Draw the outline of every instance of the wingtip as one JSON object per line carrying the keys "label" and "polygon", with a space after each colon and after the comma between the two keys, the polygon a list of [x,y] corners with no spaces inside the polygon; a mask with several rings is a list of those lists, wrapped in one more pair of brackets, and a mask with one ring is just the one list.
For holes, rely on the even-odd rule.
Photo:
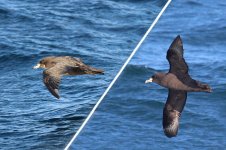
{"label": "wingtip", "polygon": [[176,111],[177,110],[172,110],[167,107],[164,108],[163,117],[163,127],[165,135],[169,138],[177,136],[178,131],[179,127],[179,124],[180,112]]}
{"label": "wingtip", "polygon": [[60,98],[59,92],[58,89],[54,89],[53,91],[50,91],[53,96],[59,100]]}
{"label": "wingtip", "polygon": [[98,74],[104,75],[104,73],[105,75],[104,70],[100,69],[100,73]]}
{"label": "wingtip", "polygon": [[60,99],[59,93],[58,89],[54,89],[54,92],[52,94],[58,99]]}
{"label": "wingtip", "polygon": [[179,122],[175,122],[177,123],[172,123],[172,124],[164,128],[164,134],[169,138],[176,137],[178,132],[178,130]]}
{"label": "wingtip", "polygon": [[214,91],[211,89],[212,88],[208,89],[208,91],[206,92],[211,93]]}
{"label": "wingtip", "polygon": [[183,55],[183,43],[181,38],[179,34],[173,41],[170,46],[169,49],[170,50],[172,50],[178,53],[179,54]]}
{"label": "wingtip", "polygon": [[169,138],[176,137],[177,135],[177,133],[175,132],[164,130],[165,136]]}
{"label": "wingtip", "polygon": [[180,35],[177,35],[176,39],[181,39]]}
{"label": "wingtip", "polygon": [[177,36],[173,41],[170,47],[171,49],[171,47],[176,48],[174,47],[182,46],[183,43],[182,42],[181,36],[179,35],[177,35]]}
{"label": "wingtip", "polygon": [[48,89],[53,96],[58,99],[60,99],[60,97],[58,89],[52,89],[48,88]]}
{"label": "wingtip", "polygon": [[176,38],[177,43],[182,46],[183,44],[182,39],[180,35],[179,34]]}
{"label": "wingtip", "polygon": [[91,72],[89,73],[93,74],[97,74],[104,75],[104,70],[100,69],[98,69],[92,68]]}

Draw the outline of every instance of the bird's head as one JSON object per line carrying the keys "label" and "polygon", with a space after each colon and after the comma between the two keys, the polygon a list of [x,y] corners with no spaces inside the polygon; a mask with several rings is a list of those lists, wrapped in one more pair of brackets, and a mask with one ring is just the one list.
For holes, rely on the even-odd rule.
{"label": "bird's head", "polygon": [[54,57],[47,57],[43,58],[43,59],[38,62],[40,63],[36,63],[38,64],[34,66],[33,69],[44,68],[44,69],[53,67],[56,63],[54,60]]}
{"label": "bird's head", "polygon": [[145,81],[145,83],[149,83],[154,82],[158,84],[162,83],[161,82],[161,81],[165,75],[165,73],[155,73],[152,77]]}

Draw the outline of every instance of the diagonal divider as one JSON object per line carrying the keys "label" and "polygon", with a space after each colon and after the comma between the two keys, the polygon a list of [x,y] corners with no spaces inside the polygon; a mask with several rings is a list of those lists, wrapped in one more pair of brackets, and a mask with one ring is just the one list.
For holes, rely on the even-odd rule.
{"label": "diagonal divider", "polygon": [[97,102],[87,117],[77,131],[70,141],[66,146],[64,150],[68,150],[73,142],[80,133],[85,126],[88,122],[94,113],[95,111],[98,107],[109,91],[121,74],[125,68],[132,58],[146,38],[158,21],[164,12],[171,2],[171,0],[168,0],[167,2],[162,9],[151,25],[146,32],[132,52],[126,61],[117,74],[108,87]]}

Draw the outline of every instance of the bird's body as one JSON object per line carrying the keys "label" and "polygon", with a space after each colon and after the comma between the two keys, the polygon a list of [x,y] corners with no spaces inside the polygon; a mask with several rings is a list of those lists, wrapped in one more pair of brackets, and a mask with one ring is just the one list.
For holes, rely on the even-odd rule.
{"label": "bird's body", "polygon": [[[166,88],[177,90],[181,90],[189,92],[199,92],[204,91],[208,92],[209,90],[210,89],[206,89],[198,86],[193,85],[195,86],[190,86],[185,83],[182,82],[175,74],[171,73],[165,73],[161,79],[161,80],[158,84]],[[193,82],[198,85],[200,83],[197,81]]]}
{"label": "bird's body", "polygon": [[188,73],[188,66],[185,61],[183,57],[183,45],[180,36],[177,36],[174,40],[170,46],[166,57],[169,62],[170,66],[169,72],[167,73],[157,73],[148,80],[146,80],[146,83],[150,82],[154,82],[164,87],[169,89],[168,93],[168,97],[165,105],[163,111],[163,124],[164,132],[167,137],[171,137],[176,136],[178,131],[179,125],[179,119],[184,107],[186,103],[187,96],[187,92],[211,92],[211,88],[206,84],[202,84],[202,83],[191,78],[189,74]]}
{"label": "bird's body", "polygon": [[58,57],[50,56],[51,57],[46,57],[41,60],[35,67],[32,68],[36,69],[38,68],[42,68],[47,69],[43,71],[43,81],[47,88],[51,93],[53,95],[57,98],[59,99],[60,98],[58,88],[59,90],[59,87],[61,76],[66,75],[74,75],[93,74],[103,74],[103,70],[96,69],[89,66],[83,63],[81,59],[79,58],[72,57],[68,56],[62,56]]}

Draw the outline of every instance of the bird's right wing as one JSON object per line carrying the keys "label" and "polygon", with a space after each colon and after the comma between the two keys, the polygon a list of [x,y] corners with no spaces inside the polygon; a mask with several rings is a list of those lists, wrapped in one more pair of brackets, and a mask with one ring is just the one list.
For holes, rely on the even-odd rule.
{"label": "bird's right wing", "polygon": [[69,60],[77,61],[78,62],[83,63],[83,60],[81,58],[68,56],[65,56],[63,57]]}
{"label": "bird's right wing", "polygon": [[69,60],[71,69],[73,69],[70,71],[77,72],[79,74],[103,74],[104,71],[100,69],[97,69],[85,64],[82,59],[75,57],[68,56],[64,56],[64,59],[65,57],[68,61]]}
{"label": "bird's right wing", "polygon": [[163,122],[162,122],[165,135],[168,137],[172,137],[177,135],[178,130],[179,126],[179,120],[181,112],[182,112],[186,102],[187,97],[187,93],[186,91],[176,90],[169,89],[169,91],[167,101],[164,108],[163,113]]}

